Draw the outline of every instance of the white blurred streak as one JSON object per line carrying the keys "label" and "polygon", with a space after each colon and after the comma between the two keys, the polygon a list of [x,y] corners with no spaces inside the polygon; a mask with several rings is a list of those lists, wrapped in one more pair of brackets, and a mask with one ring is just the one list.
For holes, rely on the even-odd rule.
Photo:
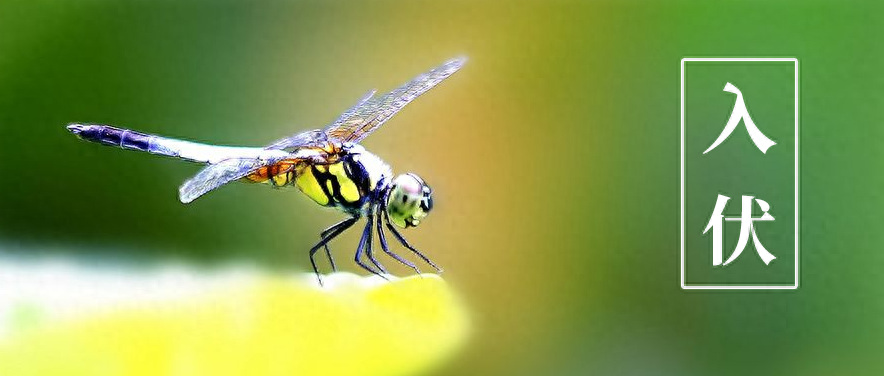
{"label": "white blurred streak", "polygon": [[199,271],[180,264],[170,264],[150,268],[121,265],[93,267],[64,258],[18,259],[6,257],[0,252],[0,339],[10,333],[22,312],[35,317],[41,322],[75,318],[80,315],[102,310],[111,310],[134,305],[147,308],[156,303],[165,302],[248,284],[256,280],[259,274],[255,268],[241,265],[227,267],[213,272]]}

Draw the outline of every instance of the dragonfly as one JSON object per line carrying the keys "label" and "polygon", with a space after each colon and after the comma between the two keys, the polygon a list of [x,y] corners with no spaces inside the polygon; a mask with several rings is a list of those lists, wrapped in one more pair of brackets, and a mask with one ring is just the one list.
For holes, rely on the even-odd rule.
{"label": "dragonfly", "polygon": [[359,143],[415,99],[458,71],[467,60],[462,57],[447,61],[384,95],[376,96],[376,90],[370,91],[329,125],[321,129],[309,130],[279,140],[265,147],[247,147],[214,145],[171,138],[106,125],[73,123],[66,128],[83,140],[109,146],[171,157],[208,165],[179,187],[179,200],[186,204],[230,182],[237,181],[266,184],[277,188],[295,186],[305,195],[321,206],[340,210],[348,217],[320,232],[320,239],[309,251],[310,262],[320,284],[322,280],[315,256],[319,250],[323,249],[333,271],[337,270],[328,243],[365,217],[365,223],[354,257],[356,264],[370,273],[386,278],[387,270],[377,259],[373,251],[374,237],[376,232],[382,252],[420,274],[419,268],[412,262],[391,250],[386,238],[385,229],[401,244],[441,274],[442,269],[406,240],[399,230],[418,226],[433,208],[432,188],[415,173],[406,173],[395,176],[390,166]]}

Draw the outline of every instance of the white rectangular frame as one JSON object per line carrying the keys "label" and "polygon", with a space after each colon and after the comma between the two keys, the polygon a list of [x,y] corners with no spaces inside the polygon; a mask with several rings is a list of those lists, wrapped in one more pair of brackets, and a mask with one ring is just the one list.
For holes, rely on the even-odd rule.
{"label": "white rectangular frame", "polygon": [[[799,175],[800,171],[799,164],[800,153],[799,142],[799,67],[798,58],[719,58],[681,58],[680,92],[681,118],[681,149],[680,153],[681,167],[680,195],[681,203],[681,230],[680,234],[681,274],[680,287],[685,290],[794,290],[799,287],[800,273],[800,209],[799,190],[800,184]],[[687,62],[793,62],[795,74],[795,199],[795,260],[794,285],[687,285],[685,274],[685,67]]]}

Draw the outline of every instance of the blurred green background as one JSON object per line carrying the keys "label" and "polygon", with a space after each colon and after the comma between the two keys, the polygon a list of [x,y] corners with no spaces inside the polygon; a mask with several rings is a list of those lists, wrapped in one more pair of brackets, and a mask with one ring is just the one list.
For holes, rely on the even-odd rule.
{"label": "blurred green background", "polygon": [[[298,193],[239,184],[222,189],[188,206],[177,202],[177,186],[198,169],[184,162],[85,144],[62,128],[71,121],[113,124],[154,133],[224,144],[261,145],[293,132],[326,125],[370,88],[390,89],[452,56],[467,55],[471,59],[462,71],[403,111],[364,143],[400,171],[417,171],[434,187],[437,208],[421,227],[405,234],[446,268],[445,278],[463,293],[475,316],[475,333],[467,349],[438,375],[489,374],[852,374],[881,372],[880,343],[884,336],[882,219],[881,128],[882,4],[869,2],[766,2],[358,1],[5,1],[0,11],[0,248],[13,254],[64,253],[101,260],[131,257],[146,260],[173,258],[207,264],[244,260],[276,268],[309,270],[306,250],[340,214],[323,210]],[[698,292],[679,289],[679,63],[684,56],[795,56],[801,61],[802,221],[802,288],[792,292]],[[348,260],[357,237],[354,231],[333,244],[339,260]]]}

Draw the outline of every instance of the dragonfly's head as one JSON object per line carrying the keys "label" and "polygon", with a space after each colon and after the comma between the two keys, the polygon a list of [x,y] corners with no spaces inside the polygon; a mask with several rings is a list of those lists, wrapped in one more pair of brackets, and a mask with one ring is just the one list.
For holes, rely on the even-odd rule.
{"label": "dragonfly's head", "polygon": [[421,178],[414,174],[410,173],[397,176],[392,182],[391,190],[387,200],[387,211],[392,222],[401,228],[414,227],[418,225],[423,218],[427,216],[433,205],[432,194],[432,190]]}

